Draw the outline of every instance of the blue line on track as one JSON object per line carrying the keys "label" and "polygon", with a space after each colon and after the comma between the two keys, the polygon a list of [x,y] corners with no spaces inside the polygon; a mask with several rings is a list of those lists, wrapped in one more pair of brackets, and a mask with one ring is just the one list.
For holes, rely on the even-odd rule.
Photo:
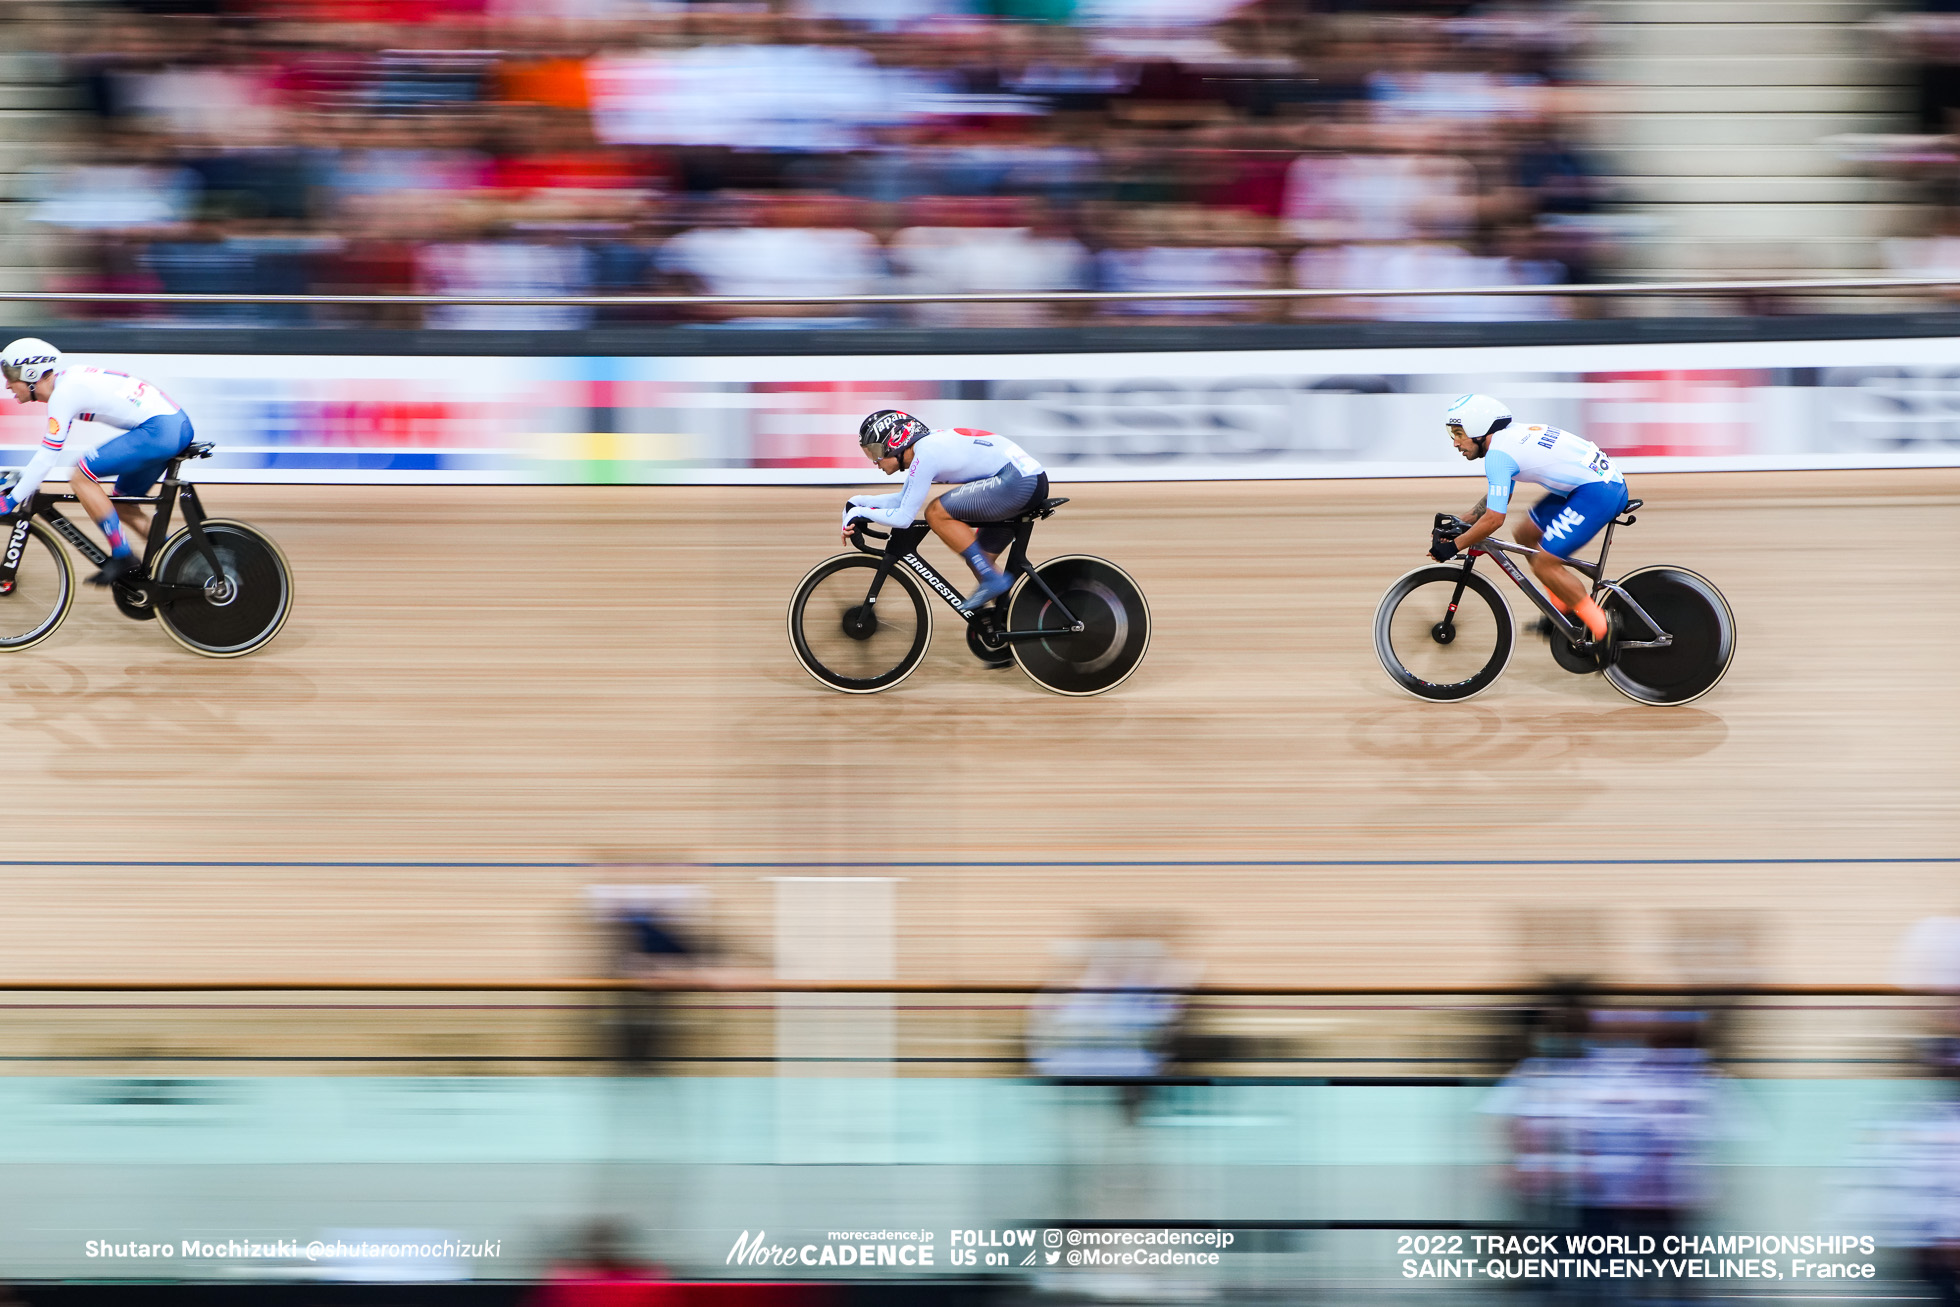
{"label": "blue line on track", "polygon": [[1960,857],[1801,857],[1793,858],[1645,858],[1599,859],[1577,858],[1327,860],[1094,860],[1060,861],[1020,860],[914,861],[693,862],[649,861],[644,863],[596,862],[381,861],[177,860],[0,860],[0,867],[387,869],[588,869],[615,867],[682,868],[705,870],[928,869],[1348,868],[1573,866],[1578,867],[1669,866],[1919,865],[1960,864]]}

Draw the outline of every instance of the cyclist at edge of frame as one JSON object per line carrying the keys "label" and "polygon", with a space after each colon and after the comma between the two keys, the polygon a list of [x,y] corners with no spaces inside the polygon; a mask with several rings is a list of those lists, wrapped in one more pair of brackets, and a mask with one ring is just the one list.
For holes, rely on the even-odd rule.
{"label": "cyclist at edge of frame", "polygon": [[184,452],[195,438],[192,424],[179,405],[153,384],[123,373],[92,366],[64,365],[61,350],[37,338],[20,338],[0,350],[0,372],[17,403],[45,402],[49,407],[46,435],[15,486],[0,496],[0,517],[23,511],[59,461],[76,422],[94,423],[113,430],[75,455],[69,487],[107,539],[112,555],[89,582],[105,586],[122,579],[141,565],[127,538],[146,536],[150,520],[146,510],[129,504],[126,522],[99,481],[113,476],[115,493],[126,497],[146,495],[171,460]]}
{"label": "cyclist at edge of frame", "polygon": [[1428,552],[1440,563],[1476,547],[1506,522],[1512,492],[1518,480],[1541,485],[1550,491],[1512,531],[1517,543],[1542,550],[1530,557],[1531,569],[1559,611],[1580,618],[1595,642],[1606,639],[1608,619],[1577,575],[1562,564],[1622,511],[1630,500],[1625,477],[1596,445],[1575,434],[1545,424],[1513,425],[1513,416],[1502,402],[1479,393],[1458,397],[1446,411],[1443,422],[1453,444],[1467,461],[1483,460],[1488,493],[1465,519],[1472,525],[1452,541],[1442,539]]}
{"label": "cyclist at edge of frame", "polygon": [[[928,527],[972,568],[977,584],[963,606],[971,613],[1008,591],[1012,580],[998,569],[995,557],[1013,541],[1013,528],[998,523],[1046,499],[1049,480],[1040,463],[1009,439],[988,431],[968,428],[933,429],[918,418],[898,410],[878,410],[865,418],[859,429],[860,448],[887,475],[902,471],[907,475],[901,491],[887,495],[851,497],[844,512],[842,534],[848,541],[854,520],[861,519],[900,529],[913,524],[923,506]],[[952,488],[926,503],[935,484],[951,484]]]}

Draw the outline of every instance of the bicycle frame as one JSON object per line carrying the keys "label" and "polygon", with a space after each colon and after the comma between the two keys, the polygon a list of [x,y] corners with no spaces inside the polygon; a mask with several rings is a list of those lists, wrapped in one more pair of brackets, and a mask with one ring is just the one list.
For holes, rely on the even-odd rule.
{"label": "bicycle frame", "polygon": [[[193,483],[181,479],[180,464],[192,454],[186,453],[169,462],[155,496],[111,496],[111,503],[146,505],[156,509],[146,538],[141,572],[117,583],[120,587],[143,595],[147,603],[155,603],[204,594],[208,586],[164,583],[147,577],[149,566],[169,534],[173,505],[181,502],[185,527],[208,564],[213,579],[225,576],[204,529],[206,516]],[[40,518],[83,557],[100,568],[110,556],[59,510],[59,504],[79,502],[74,494],[36,491],[27,512],[0,519],[12,523],[4,553],[0,555],[0,595],[12,591],[31,519]]]}
{"label": "bicycle frame", "polygon": [[[893,568],[901,563],[927,584],[965,623],[993,621],[989,609],[970,610],[965,607],[965,597],[918,554],[917,549],[931,529],[920,522],[885,533],[869,528],[862,518],[853,523],[852,543],[859,551],[881,559],[867,592],[865,604],[875,609],[878,594]],[[1058,628],[1038,628],[1030,631],[997,633],[1003,643],[1036,640],[1059,634],[1080,633],[1086,625],[1074,615],[1028,563],[1026,555],[1033,528],[1033,520],[1015,522],[1015,536],[1002,570],[1009,576],[1024,575],[1063,615],[1070,625]],[[888,541],[882,549],[872,547],[865,542],[865,536]]]}
{"label": "bicycle frame", "polygon": [[[1541,588],[1530,583],[1523,571],[1507,554],[1530,558],[1545,551],[1488,537],[1465,555],[1463,570],[1467,575],[1477,557],[1487,555],[1520,588],[1568,641],[1574,644],[1590,644],[1592,636],[1582,623],[1558,611]],[[1644,622],[1655,638],[1644,641],[1618,641],[1618,650],[1664,648],[1672,646],[1673,637],[1616,582],[1605,580],[1604,571],[1618,517],[1608,523],[1598,558],[1591,563],[1581,559],[1558,559],[1562,564],[1592,579],[1591,596],[1596,602],[1601,593],[1615,593],[1628,609]],[[1452,616],[1461,597],[1461,581],[1449,609]]]}

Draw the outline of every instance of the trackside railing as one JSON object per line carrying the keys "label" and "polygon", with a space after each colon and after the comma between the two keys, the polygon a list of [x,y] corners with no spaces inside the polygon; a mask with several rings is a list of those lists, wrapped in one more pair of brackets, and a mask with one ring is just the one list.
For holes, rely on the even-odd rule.
{"label": "trackside railing", "polygon": [[1496,1078],[1549,1038],[1694,1041],[1737,1075],[1856,1077],[1915,1075],[1928,1040],[1950,1030],[1954,996],[1882,985],[1519,985],[1293,987],[1215,984],[1173,989],[1008,982],[790,981],[694,974],[628,978],[25,979],[0,981],[0,1074],[210,1075],[264,1072],[740,1075],[814,1073],[1111,1079],[1101,1068],[1123,1066],[1121,1078],[1181,1081],[1288,1080],[1427,1083]]}
{"label": "trackside railing", "polygon": [[1459,287],[1265,288],[1218,287],[1157,291],[1004,291],[949,293],[770,294],[752,295],[622,294],[603,295],[444,294],[198,293],[0,290],[0,303],[126,305],[395,306],[486,306],[636,308],[649,307],[702,308],[760,306],[945,305],[1010,303],[1099,304],[1195,301],[1296,301],[1457,297],[1546,297],[1624,298],[1926,292],[1960,288],[1960,277],[1867,277],[1499,285]]}

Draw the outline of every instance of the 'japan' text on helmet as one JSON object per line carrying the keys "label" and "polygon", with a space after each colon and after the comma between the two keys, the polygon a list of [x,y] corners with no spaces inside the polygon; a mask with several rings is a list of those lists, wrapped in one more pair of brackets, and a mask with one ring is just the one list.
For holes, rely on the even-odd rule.
{"label": "'japan' text on helmet", "polygon": [[931,430],[925,423],[913,416],[897,410],[880,410],[866,417],[860,427],[859,436],[861,447],[875,447],[879,458],[892,456],[911,446]]}
{"label": "'japan' text on helmet", "polygon": [[1460,433],[1474,440],[1481,440],[1509,426],[1514,416],[1501,401],[1482,394],[1466,394],[1455,400],[1446,411],[1444,422],[1447,430],[1452,437]]}
{"label": "'japan' text on helmet", "polygon": [[45,341],[35,338],[19,338],[8,344],[0,354],[0,372],[8,382],[21,381],[32,385],[43,376],[60,368],[62,356],[59,350]]}

